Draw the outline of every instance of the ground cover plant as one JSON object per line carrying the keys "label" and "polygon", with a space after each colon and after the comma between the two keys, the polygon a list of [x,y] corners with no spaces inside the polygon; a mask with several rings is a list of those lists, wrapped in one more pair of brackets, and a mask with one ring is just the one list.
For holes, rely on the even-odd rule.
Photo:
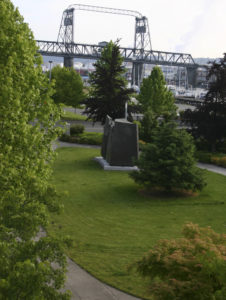
{"label": "ground cover plant", "polygon": [[147,281],[143,280],[135,271],[129,272],[127,267],[137,261],[160,239],[173,239],[181,237],[181,228],[184,223],[191,222],[204,227],[211,226],[216,232],[224,233],[226,229],[225,184],[226,180],[224,176],[205,171],[207,185],[197,197],[176,197],[172,198],[147,197],[139,193],[138,187],[127,173],[104,171],[92,158],[100,155],[100,149],[70,148],[62,148],[57,150],[59,154],[54,169],[54,182],[60,191],[68,191],[62,200],[64,205],[64,213],[60,216],[52,216],[52,223],[48,228],[49,234],[60,236],[70,235],[74,241],[73,246],[66,253],[76,262],[98,278],[120,289],[147,299],[152,299],[146,293]]}

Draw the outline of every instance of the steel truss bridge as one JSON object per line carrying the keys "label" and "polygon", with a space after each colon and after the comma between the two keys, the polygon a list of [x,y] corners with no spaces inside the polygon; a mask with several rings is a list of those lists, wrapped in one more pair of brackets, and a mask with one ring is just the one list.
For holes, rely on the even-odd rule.
{"label": "steel truss bridge", "polygon": [[36,40],[39,51],[42,55],[51,56],[59,56],[64,57],[64,65],[67,67],[73,66],[73,58],[97,59],[101,56],[101,52],[105,45],[78,44],[74,42],[74,10],[85,10],[103,13],[117,14],[131,16],[135,17],[135,27],[134,48],[128,48],[120,47],[120,52],[126,62],[130,62],[133,64],[132,77],[132,84],[137,84],[138,86],[144,76],[144,64],[165,65],[171,66],[186,67],[188,76],[188,82],[194,86],[195,84],[196,70],[199,66],[194,61],[190,54],[161,51],[152,50],[152,48],[149,27],[147,18],[143,16],[138,12],[134,11],[100,7],[85,5],[75,4],[68,7],[63,13],[57,41],[50,41]]}

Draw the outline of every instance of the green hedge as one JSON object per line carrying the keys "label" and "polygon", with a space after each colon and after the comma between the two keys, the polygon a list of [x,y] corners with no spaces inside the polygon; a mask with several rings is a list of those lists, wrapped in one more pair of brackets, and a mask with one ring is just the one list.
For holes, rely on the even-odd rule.
{"label": "green hedge", "polygon": [[65,142],[82,144],[97,145],[101,145],[102,143],[103,134],[102,133],[90,132],[85,132],[74,136],[70,136],[66,134],[63,134],[60,138],[60,140]]}

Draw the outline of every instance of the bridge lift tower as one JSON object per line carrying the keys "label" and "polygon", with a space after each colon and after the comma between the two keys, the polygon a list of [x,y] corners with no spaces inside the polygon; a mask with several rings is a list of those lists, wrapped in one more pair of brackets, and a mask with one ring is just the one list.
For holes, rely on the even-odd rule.
{"label": "bridge lift tower", "polygon": [[145,51],[151,51],[152,49],[149,27],[148,20],[145,16],[142,16],[139,12],[130,10],[126,10],[93,6],[87,5],[75,4],[69,6],[63,13],[57,41],[64,44],[66,50],[66,54],[64,57],[64,66],[69,67],[73,66],[73,57],[69,54],[73,52],[72,48],[74,43],[74,10],[83,10],[102,13],[106,13],[131,16],[135,17],[135,28],[134,43],[134,47],[137,51],[136,58],[133,62],[132,77],[132,84],[139,85],[143,77],[144,73],[144,63],[143,63]]}

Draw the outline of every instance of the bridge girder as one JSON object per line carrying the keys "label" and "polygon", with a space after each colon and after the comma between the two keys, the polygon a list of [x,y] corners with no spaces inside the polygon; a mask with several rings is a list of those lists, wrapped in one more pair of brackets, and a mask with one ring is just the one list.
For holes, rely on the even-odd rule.
{"label": "bridge girder", "polygon": [[[196,68],[200,65],[195,64],[194,60],[190,54],[172,52],[149,50],[151,51],[140,49],[120,47],[120,52],[126,62],[131,62],[147,64],[165,65],[174,66],[179,66],[183,67],[188,66]],[[58,56],[65,57],[78,58],[97,59],[101,56],[101,52],[104,46],[87,44],[82,44],[74,43],[66,44],[62,42],[46,41],[37,40],[38,52],[43,55],[50,56]]]}

